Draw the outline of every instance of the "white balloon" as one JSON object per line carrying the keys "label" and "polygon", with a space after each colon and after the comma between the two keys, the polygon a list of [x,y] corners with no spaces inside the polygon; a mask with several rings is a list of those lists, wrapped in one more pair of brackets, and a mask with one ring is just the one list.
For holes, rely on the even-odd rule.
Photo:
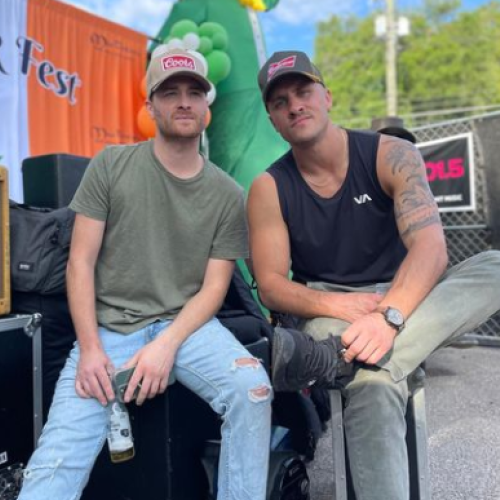
{"label": "white balloon", "polygon": [[183,38],[183,42],[186,49],[197,50],[200,44],[200,40],[199,36],[195,33],[187,33]]}
{"label": "white balloon", "polygon": [[172,38],[167,44],[168,49],[185,49],[184,44],[182,40],[178,38]]}
{"label": "white balloon", "polygon": [[194,55],[202,62],[203,66],[203,76],[205,76],[206,77],[208,73],[208,63],[205,58],[204,55],[194,50],[189,50],[187,51],[191,53]]}
{"label": "white balloon", "polygon": [[158,45],[154,50],[152,54],[152,57],[156,57],[168,51],[169,50],[167,45],[165,44],[160,44],[162,45]]}
{"label": "white balloon", "polygon": [[215,87],[211,82],[211,87],[208,93],[207,94],[207,99],[209,106],[213,103],[216,98],[216,91]]}

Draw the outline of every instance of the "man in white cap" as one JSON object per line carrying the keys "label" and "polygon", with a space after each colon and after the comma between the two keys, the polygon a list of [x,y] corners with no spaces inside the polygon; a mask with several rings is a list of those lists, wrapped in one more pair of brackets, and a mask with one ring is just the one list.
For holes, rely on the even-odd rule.
{"label": "man in white cap", "polygon": [[231,178],[199,153],[200,138],[208,109],[207,96],[210,85],[204,60],[195,52],[160,47],[155,50],[147,72],[147,107],[156,124],[156,136],[152,141],[129,145],[108,147],[93,159],[70,206],[76,213],[67,276],[69,303],[78,340],[60,376],[49,417],[36,450],[29,462],[19,500],[74,500],[79,498],[106,437],[109,403],[114,397],[109,375],[117,367],[136,367],[124,397],[127,403],[140,383],[137,405],[165,391],[170,374],[206,401],[223,419],[217,499],[229,500],[264,500],[266,493],[272,391],[264,367],[214,318],[225,297],[236,260],[247,257],[247,228],[245,219],[243,191]]}
{"label": "man in white cap", "polygon": [[[436,349],[475,327],[500,308],[500,251],[490,251],[479,254],[447,270],[448,261],[445,238],[438,211],[426,178],[426,170],[421,155],[411,142],[373,132],[348,130],[332,124],[329,114],[333,100],[317,67],[301,51],[276,52],[262,67],[258,79],[266,109],[275,128],[292,148],[254,181],[249,194],[248,207],[252,264],[261,299],[269,309],[299,317],[299,330],[276,329],[273,344],[273,385],[275,390],[299,390],[314,383],[340,387],[345,397],[345,433],[356,500],[409,500],[409,485],[405,417],[408,394],[407,377]],[[353,367],[350,376],[345,376],[345,362]]]}

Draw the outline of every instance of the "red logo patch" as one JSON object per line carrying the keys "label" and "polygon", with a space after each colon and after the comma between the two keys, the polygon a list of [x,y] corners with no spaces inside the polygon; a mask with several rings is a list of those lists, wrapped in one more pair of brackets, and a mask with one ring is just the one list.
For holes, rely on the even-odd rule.
{"label": "red logo patch", "polygon": [[174,55],[176,56],[169,56],[162,59],[161,61],[164,72],[165,71],[178,68],[184,68],[195,71],[196,67],[194,58],[187,56]]}
{"label": "red logo patch", "polygon": [[288,57],[270,65],[268,69],[268,81],[272,78],[277,71],[282,68],[293,68],[295,65],[296,60],[296,56],[290,56]]}

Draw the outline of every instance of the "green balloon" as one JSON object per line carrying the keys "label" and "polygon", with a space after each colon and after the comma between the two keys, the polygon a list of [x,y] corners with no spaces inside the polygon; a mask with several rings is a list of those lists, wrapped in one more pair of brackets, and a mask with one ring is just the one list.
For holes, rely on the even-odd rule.
{"label": "green balloon", "polygon": [[211,39],[205,36],[201,36],[200,39],[200,44],[197,50],[202,54],[206,56],[208,54],[213,50],[213,44]]}
{"label": "green balloon", "polygon": [[215,22],[212,22],[208,21],[210,22],[205,22],[200,25],[199,28],[199,35],[202,36],[206,36],[210,38],[212,38],[215,33],[218,33],[222,32],[226,34],[227,37],[227,32],[224,27],[220,24]]}
{"label": "green balloon", "polygon": [[228,44],[228,37],[227,32],[223,31],[219,31],[219,32],[214,33],[212,37],[213,47],[215,49],[224,51],[227,50]]}
{"label": "green balloon", "polygon": [[170,37],[174,38],[178,38],[182,39],[187,33],[194,33],[198,34],[198,25],[193,21],[188,19],[184,19],[177,22],[171,27],[170,33]]}
{"label": "green balloon", "polygon": [[214,50],[206,56],[206,58],[208,65],[208,79],[215,85],[226,78],[229,74],[231,69],[231,61],[229,57],[225,52],[218,50]]}

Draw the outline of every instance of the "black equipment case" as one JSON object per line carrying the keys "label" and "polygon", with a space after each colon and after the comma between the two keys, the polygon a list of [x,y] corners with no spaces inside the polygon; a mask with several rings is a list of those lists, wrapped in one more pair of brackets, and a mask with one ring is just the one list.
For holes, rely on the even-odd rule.
{"label": "black equipment case", "polygon": [[9,315],[0,317],[0,482],[0,500],[14,500],[17,496],[20,484],[22,466],[25,465],[41,432],[42,426],[42,404],[41,397],[42,391],[41,362],[41,317],[38,313],[30,315]]}

